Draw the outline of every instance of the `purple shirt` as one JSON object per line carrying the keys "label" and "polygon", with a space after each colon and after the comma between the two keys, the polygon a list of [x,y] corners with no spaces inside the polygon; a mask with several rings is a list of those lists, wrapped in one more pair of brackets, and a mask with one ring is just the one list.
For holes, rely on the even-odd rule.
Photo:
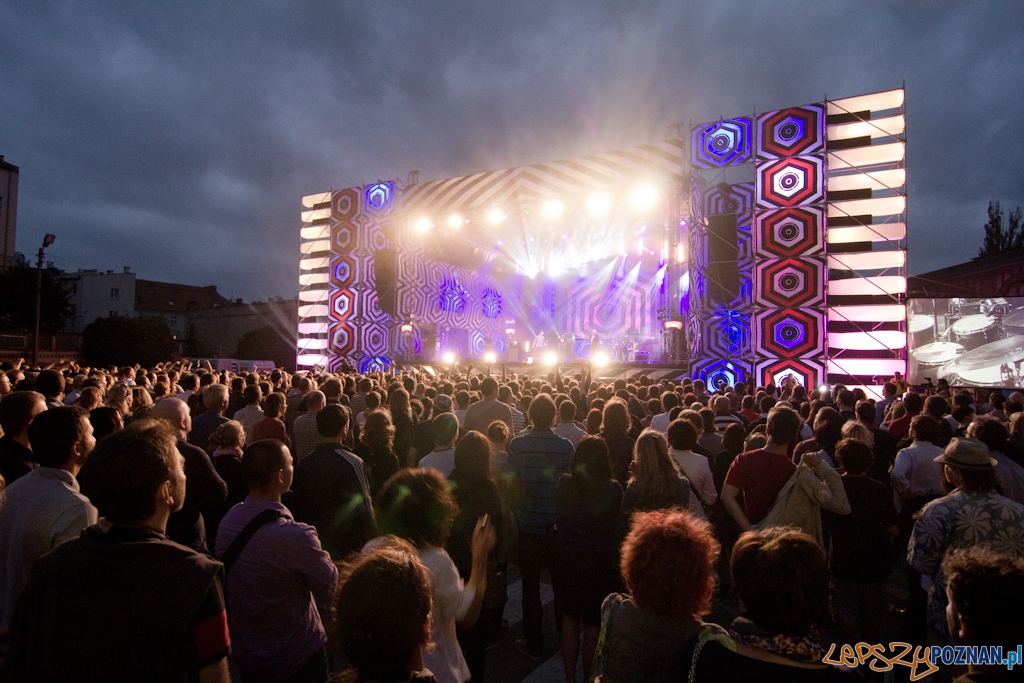
{"label": "purple shirt", "polygon": [[218,529],[216,554],[219,559],[248,522],[262,511],[274,508],[285,516],[261,527],[246,545],[228,576],[225,588],[233,655],[238,669],[243,675],[278,680],[293,674],[327,642],[322,617],[328,615],[338,576],[337,569],[321,546],[314,527],[294,521],[290,511],[280,503],[248,497],[226,513]]}

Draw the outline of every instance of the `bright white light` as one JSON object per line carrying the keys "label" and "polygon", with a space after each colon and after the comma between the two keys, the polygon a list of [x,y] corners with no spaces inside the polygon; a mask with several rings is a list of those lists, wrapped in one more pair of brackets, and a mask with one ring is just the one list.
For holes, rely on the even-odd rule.
{"label": "bright white light", "polygon": [[684,247],[682,243],[677,244],[676,257],[677,263],[682,263],[685,259],[684,251]]}
{"label": "bright white light", "polygon": [[596,367],[603,367],[607,365],[609,360],[607,353],[599,351],[593,355],[592,360],[592,364]]}
{"label": "bright white light", "polygon": [[543,208],[544,215],[549,218],[557,218],[562,214],[564,207],[561,201],[556,199],[554,200],[550,200],[544,203]]}
{"label": "bright white light", "polygon": [[417,220],[415,224],[416,231],[423,232],[429,231],[432,226],[431,222],[428,218],[424,217]]}
{"label": "bright white light", "polygon": [[822,384],[819,388],[820,393],[824,394],[828,394],[829,393],[829,389],[828,385]]}
{"label": "bright white light", "polygon": [[455,356],[453,352],[448,352],[444,354],[443,359],[446,364],[451,364],[455,362]]}
{"label": "bright white light", "polygon": [[516,332],[515,328],[505,328],[505,334],[508,336],[514,336]]}
{"label": "bright white light", "polygon": [[657,192],[653,187],[644,185],[635,189],[631,198],[632,203],[639,209],[646,209],[652,207],[658,199]]}
{"label": "bright white light", "polygon": [[484,354],[484,361],[489,364],[492,364],[496,362],[497,358],[496,354],[493,352],[488,352]]}
{"label": "bright white light", "polygon": [[553,366],[557,361],[557,355],[553,352],[549,351],[544,354],[543,359],[544,364],[549,366]]}
{"label": "bright white light", "polygon": [[462,218],[457,214],[453,214],[448,220],[449,227],[454,228],[460,228],[463,222]]}
{"label": "bright white light", "polygon": [[560,263],[553,259],[549,263],[547,271],[549,277],[555,277],[561,272],[562,268]]}
{"label": "bright white light", "polygon": [[400,332],[404,334],[411,334],[413,331],[413,325],[409,323],[405,323],[400,326]]}
{"label": "bright white light", "polygon": [[499,224],[504,220],[505,216],[502,210],[496,208],[488,211],[487,215],[487,219],[490,223],[495,225]]}
{"label": "bright white light", "polygon": [[606,213],[610,210],[611,202],[610,196],[605,193],[599,192],[591,195],[586,205],[586,208],[589,213],[596,215],[601,215]]}

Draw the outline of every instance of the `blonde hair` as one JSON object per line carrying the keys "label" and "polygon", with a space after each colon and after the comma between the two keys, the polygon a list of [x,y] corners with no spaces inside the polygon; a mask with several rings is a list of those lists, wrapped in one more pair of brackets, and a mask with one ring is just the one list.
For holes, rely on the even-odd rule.
{"label": "blonde hair", "polygon": [[629,485],[637,484],[654,500],[673,500],[675,496],[676,482],[681,475],[678,465],[669,455],[669,447],[666,437],[660,432],[647,428],[638,438],[634,448],[633,471]]}
{"label": "blonde hair", "polygon": [[864,424],[854,421],[847,421],[842,428],[842,434],[843,438],[861,442],[869,447],[873,447],[874,443],[874,435]]}
{"label": "blonde hair", "polygon": [[103,404],[114,408],[123,416],[131,411],[132,403],[132,392],[125,384],[118,382],[113,385],[108,391]]}
{"label": "blonde hair", "polygon": [[241,423],[235,420],[229,420],[219,425],[214,433],[209,436],[209,444],[215,448],[222,448],[239,447],[244,445],[245,437],[244,429]]}

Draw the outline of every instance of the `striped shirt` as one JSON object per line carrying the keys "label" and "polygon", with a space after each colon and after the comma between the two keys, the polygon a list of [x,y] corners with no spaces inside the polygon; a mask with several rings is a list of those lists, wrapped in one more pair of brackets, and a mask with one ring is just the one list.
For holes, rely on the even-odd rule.
{"label": "striped shirt", "polygon": [[508,450],[508,472],[519,479],[522,485],[522,497],[519,521],[522,530],[527,533],[544,534],[557,517],[556,504],[557,483],[560,476],[568,471],[574,454],[573,443],[551,431],[535,428],[528,433],[512,440]]}

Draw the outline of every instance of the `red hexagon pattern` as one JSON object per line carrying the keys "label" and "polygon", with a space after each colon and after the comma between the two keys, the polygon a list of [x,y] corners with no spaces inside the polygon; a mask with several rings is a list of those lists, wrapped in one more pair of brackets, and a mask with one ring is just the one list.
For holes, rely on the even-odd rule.
{"label": "red hexagon pattern", "polygon": [[823,212],[819,209],[810,207],[802,207],[758,212],[755,218],[754,240],[756,256],[768,258],[788,257],[821,253],[824,248]]}
{"label": "red hexagon pattern", "polygon": [[769,308],[807,306],[822,303],[824,298],[824,262],[819,258],[803,258],[765,261],[757,264],[755,280],[756,303]]}
{"label": "red hexagon pattern", "polygon": [[823,182],[823,161],[818,157],[800,157],[769,162],[758,167],[756,179],[758,206],[764,208],[783,208],[801,205],[821,203],[824,199]]}

